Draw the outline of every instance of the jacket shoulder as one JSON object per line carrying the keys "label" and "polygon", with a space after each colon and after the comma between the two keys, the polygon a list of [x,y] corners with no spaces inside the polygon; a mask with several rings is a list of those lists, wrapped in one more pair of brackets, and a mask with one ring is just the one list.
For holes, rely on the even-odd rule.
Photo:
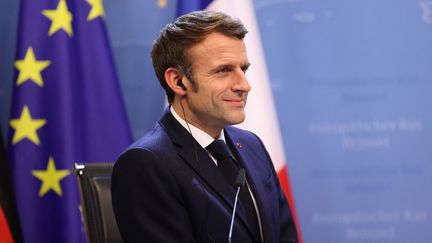
{"label": "jacket shoulder", "polygon": [[163,127],[157,124],[152,130],[147,133],[141,138],[132,144],[120,154],[116,161],[114,169],[120,165],[118,164],[123,164],[124,167],[127,164],[135,164],[135,166],[143,166],[145,163],[147,167],[153,164],[155,165],[163,163],[168,160],[170,156],[174,156],[175,150],[172,143]]}
{"label": "jacket shoulder", "polygon": [[156,154],[162,153],[162,154],[166,152],[172,145],[172,143],[164,128],[158,122],[153,129],[148,132],[142,137],[133,143],[120,154],[120,156],[133,150],[139,150],[150,151]]}
{"label": "jacket shoulder", "polygon": [[263,144],[260,138],[254,133],[250,131],[242,129],[237,127],[232,126],[228,126],[224,128],[226,133],[228,134],[228,136],[234,139],[240,140],[245,143],[249,143],[263,146]]}

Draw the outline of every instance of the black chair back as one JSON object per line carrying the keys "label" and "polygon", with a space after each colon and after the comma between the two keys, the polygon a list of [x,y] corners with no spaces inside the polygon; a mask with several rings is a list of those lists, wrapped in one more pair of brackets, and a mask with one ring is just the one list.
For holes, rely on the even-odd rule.
{"label": "black chair back", "polygon": [[117,226],[111,202],[111,175],[114,163],[83,163],[79,164],[75,164],[75,173],[78,179],[78,183],[80,192],[82,209],[82,214],[88,242],[93,243],[112,243],[123,242]]}

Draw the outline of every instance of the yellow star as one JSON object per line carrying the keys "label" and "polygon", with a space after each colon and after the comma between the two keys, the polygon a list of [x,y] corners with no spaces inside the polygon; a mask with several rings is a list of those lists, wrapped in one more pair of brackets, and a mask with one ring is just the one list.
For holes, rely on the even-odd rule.
{"label": "yellow star", "polygon": [[58,194],[60,196],[62,195],[62,191],[61,189],[60,182],[62,179],[70,174],[69,170],[56,170],[54,159],[50,156],[48,162],[48,164],[46,170],[34,170],[32,171],[32,175],[36,177],[43,182],[39,191],[39,197],[41,197],[45,195],[48,191],[52,190]]}
{"label": "yellow star", "polygon": [[15,63],[15,67],[19,70],[19,73],[17,81],[17,87],[28,80],[31,80],[38,85],[42,87],[44,83],[42,78],[41,73],[44,69],[50,65],[50,61],[48,60],[38,61],[36,58],[32,47],[29,47],[26,52],[24,59],[17,60]]}
{"label": "yellow star", "polygon": [[90,21],[98,17],[104,17],[105,13],[104,14],[104,9],[103,5],[102,0],[86,0],[88,4],[89,4],[91,5],[91,9],[87,18],[87,21]]}
{"label": "yellow star", "polygon": [[68,10],[67,5],[65,0],[60,0],[55,10],[44,10],[43,9],[42,14],[52,21],[49,31],[48,35],[50,36],[52,35],[59,30],[62,29],[70,36],[74,35],[73,34],[72,31],[72,27],[71,23],[73,18],[72,13]]}
{"label": "yellow star", "polygon": [[167,0],[158,0],[158,4],[159,8],[163,8],[167,6]]}
{"label": "yellow star", "polygon": [[19,118],[10,120],[10,125],[15,131],[13,136],[12,143],[14,145],[26,138],[37,145],[41,144],[39,138],[36,131],[46,124],[46,119],[32,119],[28,106],[24,106],[24,107]]}

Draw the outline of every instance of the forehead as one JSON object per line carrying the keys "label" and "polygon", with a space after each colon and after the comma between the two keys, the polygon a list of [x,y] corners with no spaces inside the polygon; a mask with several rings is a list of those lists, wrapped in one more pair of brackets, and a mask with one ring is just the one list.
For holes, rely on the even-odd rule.
{"label": "forehead", "polygon": [[207,36],[204,40],[193,46],[188,50],[188,53],[191,59],[190,59],[193,65],[205,64],[210,65],[216,65],[220,63],[229,62],[234,62],[242,64],[248,62],[245,44],[243,40],[234,37],[230,37],[217,32],[213,32]]}

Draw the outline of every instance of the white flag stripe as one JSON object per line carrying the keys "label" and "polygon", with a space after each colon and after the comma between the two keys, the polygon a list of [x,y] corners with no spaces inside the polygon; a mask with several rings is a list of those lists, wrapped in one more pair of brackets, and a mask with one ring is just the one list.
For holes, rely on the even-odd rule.
{"label": "white flag stripe", "polygon": [[249,31],[245,38],[245,41],[249,60],[252,64],[247,73],[247,77],[252,89],[248,98],[248,102],[246,108],[246,121],[238,126],[254,132],[262,139],[272,159],[277,173],[284,168],[286,162],[279,125],[272,95],[270,85],[264,54],[262,48],[259,30],[257,23],[252,1],[250,0],[235,1],[229,0],[215,0],[206,8],[209,10],[221,11],[240,19]]}

